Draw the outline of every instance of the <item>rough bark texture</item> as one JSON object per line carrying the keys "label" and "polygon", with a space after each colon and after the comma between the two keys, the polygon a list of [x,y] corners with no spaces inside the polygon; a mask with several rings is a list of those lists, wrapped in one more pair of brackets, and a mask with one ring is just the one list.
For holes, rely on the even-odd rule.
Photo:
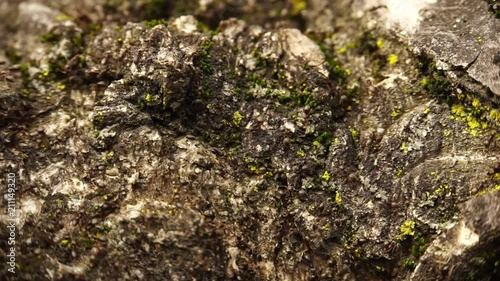
{"label": "rough bark texture", "polygon": [[[8,173],[17,173],[17,207],[16,274],[2,270],[2,280],[499,280],[499,200],[500,180],[498,84],[498,9],[496,1],[406,1],[404,5],[396,1],[299,1],[115,1],[98,0],[45,2],[8,0],[0,4],[0,50],[0,169],[3,181]],[[6,264],[8,230],[0,228],[2,265]],[[2,212],[2,226],[8,217]]]}

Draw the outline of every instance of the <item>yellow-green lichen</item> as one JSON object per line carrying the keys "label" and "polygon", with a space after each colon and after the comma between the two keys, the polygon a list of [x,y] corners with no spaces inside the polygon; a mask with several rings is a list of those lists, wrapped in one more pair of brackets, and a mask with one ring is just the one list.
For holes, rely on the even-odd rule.
{"label": "yellow-green lichen", "polygon": [[415,222],[411,220],[407,220],[403,222],[403,223],[400,227],[400,233],[397,237],[398,239],[403,240],[408,236],[413,236],[415,233]]}
{"label": "yellow-green lichen", "polygon": [[327,172],[329,171],[325,171],[321,177],[323,180],[328,181],[330,178],[331,177],[329,173]]}
{"label": "yellow-green lichen", "polygon": [[243,119],[244,118],[242,114],[238,111],[236,111],[235,113],[234,111],[233,118],[233,124],[236,126],[240,126],[241,122]]}
{"label": "yellow-green lichen", "polygon": [[292,3],[290,14],[292,16],[296,16],[300,14],[300,12],[304,10],[307,6],[307,1],[305,0],[293,0]]}
{"label": "yellow-green lichen", "polygon": [[447,185],[440,185],[436,190],[435,188],[434,193],[437,197],[438,196],[442,195],[445,191],[449,189],[449,186]]}
{"label": "yellow-green lichen", "polygon": [[339,191],[337,191],[335,196],[335,200],[338,206],[342,206],[342,198]]}
{"label": "yellow-green lichen", "polygon": [[355,143],[356,141],[356,143],[359,142],[359,137],[360,137],[359,133],[360,132],[355,129],[355,128],[349,127],[351,132],[352,137]]}
{"label": "yellow-green lichen", "polygon": [[385,47],[385,43],[383,38],[378,38],[376,42],[376,46],[380,49],[384,48]]}
{"label": "yellow-green lichen", "polygon": [[395,54],[390,54],[387,59],[387,61],[388,61],[390,65],[396,65],[398,63],[399,59],[397,55]]}
{"label": "yellow-green lichen", "polygon": [[475,129],[480,127],[480,123],[478,121],[471,117],[466,118],[468,119],[468,125],[471,129]]}
{"label": "yellow-green lichen", "polygon": [[338,51],[337,49],[337,54],[342,54],[346,53],[347,49],[347,48],[348,47],[345,46],[341,47]]}
{"label": "yellow-green lichen", "polygon": [[485,194],[489,192],[500,191],[500,184],[498,184],[491,188],[488,188],[477,193],[475,196],[480,196]]}
{"label": "yellow-green lichen", "polygon": [[408,148],[406,144],[406,142],[403,142],[401,145],[400,149],[404,154],[408,154],[409,151]]}
{"label": "yellow-green lichen", "polygon": [[398,169],[397,173],[396,171],[396,176],[400,177],[401,176],[403,175],[403,170],[402,169]]}

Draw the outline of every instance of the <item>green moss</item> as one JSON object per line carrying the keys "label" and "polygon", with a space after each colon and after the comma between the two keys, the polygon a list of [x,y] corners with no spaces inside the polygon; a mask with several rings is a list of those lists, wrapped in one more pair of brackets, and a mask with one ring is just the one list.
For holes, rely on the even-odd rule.
{"label": "green moss", "polygon": [[16,64],[20,63],[22,58],[21,58],[20,54],[16,50],[12,48],[9,48],[5,50],[5,55],[9,60],[12,64]]}
{"label": "green moss", "polygon": [[93,246],[93,241],[89,239],[82,239],[84,240],[80,240],[82,241],[80,242],[83,247],[88,250],[92,248]]}
{"label": "green moss", "polygon": [[29,89],[27,89],[28,85],[30,81],[30,76],[29,72],[30,66],[28,63],[23,63],[19,66],[21,66],[21,75],[22,83],[24,88],[23,90],[23,94],[29,94]]}
{"label": "green moss", "polygon": [[141,98],[139,98],[138,101],[138,105],[140,109],[144,109],[146,105],[145,101]]}
{"label": "green moss", "polygon": [[251,53],[251,54],[256,60],[256,68],[259,69],[267,68],[269,64],[269,63],[268,59],[260,55],[258,48],[254,48],[254,49]]}
{"label": "green moss", "polygon": [[211,60],[210,51],[213,45],[213,42],[211,41],[206,41],[202,43],[202,52],[201,67],[204,73],[210,74],[213,73],[213,69],[212,67]]}
{"label": "green moss", "polygon": [[79,33],[75,35],[75,36],[71,38],[71,41],[73,45],[74,46],[79,48],[82,47],[83,43],[83,39],[81,34]]}
{"label": "green moss", "polygon": [[333,138],[331,134],[327,132],[323,132],[321,135],[316,138],[316,141],[320,143],[325,146],[329,146],[332,142]]}
{"label": "green moss", "polygon": [[240,97],[242,93],[242,89],[240,87],[236,87],[235,90],[235,95],[238,97]]}
{"label": "green moss", "polygon": [[431,76],[430,76],[423,79],[421,84],[423,89],[427,91],[431,96],[446,100],[446,101],[450,100],[450,94],[452,89],[451,84],[445,77],[438,74],[435,75]]}
{"label": "green moss", "polygon": [[358,95],[359,93],[359,87],[355,85],[354,86],[347,88],[346,95],[348,98],[352,98]]}
{"label": "green moss", "polygon": [[416,266],[415,263],[416,262],[412,259],[405,259],[403,262],[403,266],[409,269],[410,270],[414,270]]}
{"label": "green moss", "polygon": [[325,57],[325,60],[328,65],[328,67],[330,74],[330,78],[335,79],[342,83],[346,82],[348,76],[346,72],[341,65],[336,59],[333,55],[333,51],[326,48],[323,44],[319,44],[320,48],[323,53]]}
{"label": "green moss", "polygon": [[149,28],[153,28],[154,26],[161,25],[167,25],[167,21],[166,21],[163,19],[153,19],[151,20],[144,20],[143,23]]}
{"label": "green moss", "polygon": [[413,243],[411,251],[413,257],[416,259],[420,258],[424,253],[428,246],[424,237],[415,237]]}
{"label": "green moss", "polygon": [[446,78],[443,71],[439,70],[436,65],[432,58],[424,57],[419,58],[419,63],[417,67],[420,72],[423,76],[421,84],[422,88],[426,91],[432,96],[439,99],[443,100],[447,102],[451,102],[452,98],[451,91],[452,93],[452,85]]}
{"label": "green moss", "polygon": [[499,4],[497,0],[486,0],[488,4],[490,12],[497,18],[500,19],[500,2]]}
{"label": "green moss", "polygon": [[338,206],[342,206],[343,202],[342,204],[342,199],[339,191],[337,191],[335,195],[335,200]]}
{"label": "green moss", "polygon": [[57,58],[49,60],[48,65],[48,70],[42,71],[42,72],[39,76],[40,79],[43,79],[47,81],[59,81],[63,80],[67,78],[66,70],[66,66],[67,60],[65,57],[61,56],[57,57]]}
{"label": "green moss", "polygon": [[88,31],[91,36],[94,36],[98,34],[102,29],[102,25],[93,23],[92,23],[88,25]]}
{"label": "green moss", "polygon": [[60,39],[61,36],[53,33],[45,33],[40,36],[40,40],[44,43],[47,43],[55,45]]}
{"label": "green moss", "polygon": [[232,133],[230,136],[230,144],[233,145],[237,145],[241,144],[242,138],[241,134],[239,133]]}
{"label": "green moss", "polygon": [[204,142],[209,143],[211,143],[212,139],[210,133],[208,132],[203,132],[202,134],[202,138]]}
{"label": "green moss", "polygon": [[97,227],[97,233],[104,234],[106,234],[110,232],[112,228],[110,226],[106,225],[102,225]]}
{"label": "green moss", "polygon": [[366,55],[370,55],[376,52],[385,45],[383,41],[384,40],[380,38],[376,39],[372,33],[368,31],[364,31],[358,38],[356,45],[361,53],[363,53]]}
{"label": "green moss", "polygon": [[203,41],[202,47],[203,55],[208,56],[209,54],[209,52],[213,45],[213,42],[211,41],[205,41],[204,43]]}
{"label": "green moss", "polygon": [[207,98],[208,98],[212,97],[212,93],[210,88],[208,86],[204,85],[203,87],[202,85],[200,92],[201,90],[202,95]]}
{"label": "green moss", "polygon": [[259,87],[266,88],[268,85],[265,78],[264,78],[258,74],[254,73],[251,73],[248,78],[250,82],[249,86],[254,87],[261,86]]}

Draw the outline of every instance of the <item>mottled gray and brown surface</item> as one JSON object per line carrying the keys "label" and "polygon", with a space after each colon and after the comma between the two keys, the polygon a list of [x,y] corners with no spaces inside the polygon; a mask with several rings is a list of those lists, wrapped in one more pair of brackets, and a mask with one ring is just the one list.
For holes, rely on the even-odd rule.
{"label": "mottled gray and brown surface", "polygon": [[[0,172],[18,174],[18,230],[16,275],[1,270],[1,280],[495,280],[499,279],[499,226],[500,152],[497,62],[499,21],[486,1],[407,1],[405,5],[390,1],[104,1],[6,1],[0,4],[0,50]],[[0,228],[2,266],[6,265],[6,228]]]}

